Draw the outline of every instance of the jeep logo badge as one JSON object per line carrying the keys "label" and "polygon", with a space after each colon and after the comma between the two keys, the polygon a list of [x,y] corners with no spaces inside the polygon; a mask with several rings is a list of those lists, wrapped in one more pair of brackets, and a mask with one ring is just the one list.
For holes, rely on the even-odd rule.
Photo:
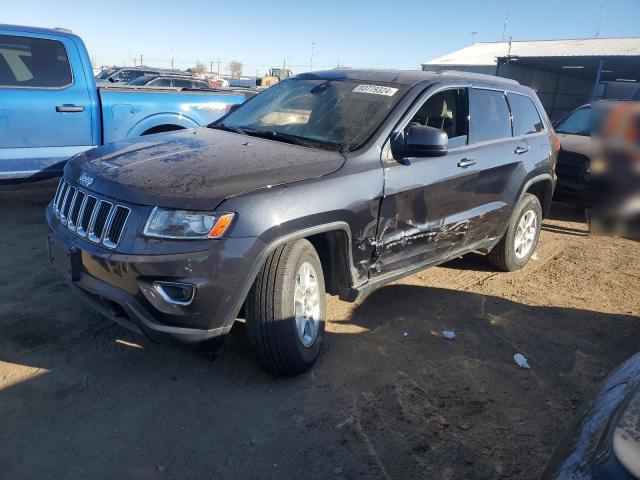
{"label": "jeep logo badge", "polygon": [[94,180],[94,178],[89,175],[85,172],[83,172],[80,177],[79,180],[80,184],[81,184],[86,187],[90,187]]}

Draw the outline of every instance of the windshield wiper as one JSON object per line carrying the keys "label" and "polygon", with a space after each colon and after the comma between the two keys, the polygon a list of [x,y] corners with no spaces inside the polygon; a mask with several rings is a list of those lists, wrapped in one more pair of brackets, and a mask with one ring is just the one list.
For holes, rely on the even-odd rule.
{"label": "windshield wiper", "polygon": [[240,128],[224,124],[225,123],[215,124],[211,123],[213,124],[208,125],[208,128],[218,129],[235,133],[245,135],[247,135],[247,132]]}
{"label": "windshield wiper", "polygon": [[254,130],[244,129],[245,133],[252,136],[286,142],[289,143],[310,148],[326,147],[330,147],[331,150],[340,150],[340,145],[335,142],[327,140],[320,140],[303,137],[297,135],[280,132],[269,130]]}

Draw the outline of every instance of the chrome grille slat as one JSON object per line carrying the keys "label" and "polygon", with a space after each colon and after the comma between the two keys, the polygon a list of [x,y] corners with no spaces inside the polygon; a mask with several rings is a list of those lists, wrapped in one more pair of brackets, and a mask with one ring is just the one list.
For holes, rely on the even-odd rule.
{"label": "chrome grille slat", "polygon": [[105,200],[101,200],[95,209],[95,213],[93,219],[91,226],[90,224],[88,239],[97,243],[101,242],[105,226],[110,214],[113,204]]}
{"label": "chrome grille slat", "polygon": [[98,197],[84,190],[74,186],[62,179],[57,187],[52,204],[54,214],[62,224],[67,226],[69,230],[82,237],[86,237],[94,243],[100,243],[106,247],[112,249],[118,246],[122,238],[130,212],[129,208]]}

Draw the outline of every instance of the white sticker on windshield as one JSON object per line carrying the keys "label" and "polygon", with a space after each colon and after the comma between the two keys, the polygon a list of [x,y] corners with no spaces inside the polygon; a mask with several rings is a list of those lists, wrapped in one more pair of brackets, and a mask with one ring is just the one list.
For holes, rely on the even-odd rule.
{"label": "white sticker on windshield", "polygon": [[375,85],[359,85],[354,88],[353,93],[365,93],[377,95],[389,96],[393,96],[398,90],[397,88]]}

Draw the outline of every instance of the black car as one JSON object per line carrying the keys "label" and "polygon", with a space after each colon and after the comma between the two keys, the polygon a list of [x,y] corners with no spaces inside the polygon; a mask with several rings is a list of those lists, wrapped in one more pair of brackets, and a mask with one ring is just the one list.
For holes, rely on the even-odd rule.
{"label": "black car", "polygon": [[198,90],[211,90],[212,88],[206,81],[191,77],[185,76],[154,74],[149,74],[138,77],[127,83],[127,87],[132,86],[162,87],[167,88],[180,88]]}
{"label": "black car", "polygon": [[556,168],[557,180],[556,197],[560,200],[566,201],[584,206],[589,206],[592,200],[591,183],[591,158],[593,153],[592,149],[591,134],[593,122],[591,105],[587,104],[573,111],[554,125],[555,131],[559,136],[561,144]]}
{"label": "black car", "polygon": [[640,352],[621,365],[602,383],[597,394],[567,432],[556,448],[542,478],[548,480],[579,479],[590,480],[628,480],[640,478]]}
{"label": "black car", "polygon": [[110,318],[161,343],[171,341],[207,348],[228,332],[241,311],[246,318],[249,339],[263,364],[278,374],[292,375],[309,369],[318,356],[324,336],[325,292],[351,302],[389,282],[472,251],[484,252],[499,269],[509,271],[524,267],[533,253],[554,191],[555,133],[534,91],[514,81],[476,74],[402,71],[337,70],[304,74],[279,83],[252,98],[206,128],[157,135],[102,147],[71,158],[48,211],[50,257],[82,299]]}

